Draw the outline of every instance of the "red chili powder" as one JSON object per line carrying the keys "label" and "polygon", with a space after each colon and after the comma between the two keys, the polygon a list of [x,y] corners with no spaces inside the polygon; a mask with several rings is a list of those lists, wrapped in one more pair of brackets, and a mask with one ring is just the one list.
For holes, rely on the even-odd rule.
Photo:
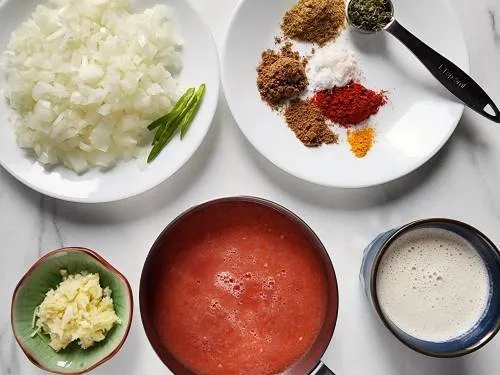
{"label": "red chili powder", "polygon": [[378,112],[381,106],[387,103],[387,98],[383,92],[377,92],[366,88],[362,85],[356,82],[352,82],[346,86],[322,91],[316,93],[311,100],[321,111],[325,117],[338,124],[347,127],[359,124]]}

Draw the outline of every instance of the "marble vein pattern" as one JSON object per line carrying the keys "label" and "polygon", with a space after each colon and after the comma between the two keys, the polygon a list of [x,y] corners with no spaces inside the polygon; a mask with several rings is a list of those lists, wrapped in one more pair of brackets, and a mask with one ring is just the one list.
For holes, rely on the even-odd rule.
{"label": "marble vein pattern", "polygon": [[40,229],[38,239],[38,252],[41,257],[49,249],[54,249],[64,247],[64,243],[61,234],[57,220],[57,201],[53,199],[41,195],[39,208],[40,222]]}
{"label": "marble vein pattern", "polygon": [[489,9],[488,12],[490,18],[492,33],[493,31],[493,37],[496,44],[500,43],[500,31],[498,23],[497,18],[496,12],[492,9]]}
{"label": "marble vein pattern", "polygon": [[[329,251],[339,279],[340,301],[339,321],[331,347],[327,350],[324,360],[337,374],[410,375],[495,375],[500,367],[500,335],[479,352],[465,358],[438,360],[421,356],[404,347],[391,336],[374,316],[366,302],[360,287],[358,277],[363,248],[379,233],[412,220],[428,217],[446,216],[465,221],[476,226],[500,246],[500,128],[467,110],[454,135],[445,148],[424,167],[402,179],[383,186],[355,191],[328,189],[301,182],[278,170],[262,158],[251,148],[238,129],[222,97],[216,119],[208,137],[195,157],[171,179],[152,191],[136,198],[112,204],[84,206],[57,201],[40,195],[23,186],[0,167],[0,375],[41,375],[46,374],[29,363],[15,342],[10,325],[10,301],[14,287],[26,270],[41,256],[51,250],[65,246],[85,246],[96,250],[128,277],[133,288],[135,307],[132,329],[125,345],[113,360],[93,371],[91,375],[130,374],[169,374],[148,343],[141,324],[137,298],[141,269],[148,250],[165,225],[190,206],[217,197],[233,195],[255,195],[275,201],[293,210],[309,224],[322,240]],[[451,0],[461,21],[470,51],[472,75],[500,105],[500,0]],[[193,5],[200,10],[210,26],[220,49],[223,44],[231,13],[236,5],[237,0],[220,0],[216,2],[192,0]]]}
{"label": "marble vein pattern", "polygon": [[10,333],[10,325],[5,323],[0,326],[0,374],[10,375],[19,374],[18,352],[17,344]]}

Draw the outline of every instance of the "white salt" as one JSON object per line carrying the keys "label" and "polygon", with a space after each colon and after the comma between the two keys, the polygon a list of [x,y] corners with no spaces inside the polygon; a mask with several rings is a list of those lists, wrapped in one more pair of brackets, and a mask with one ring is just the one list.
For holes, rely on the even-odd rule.
{"label": "white salt", "polygon": [[310,89],[314,91],[327,90],[336,87],[343,87],[353,81],[359,81],[362,75],[357,58],[353,52],[337,45],[332,43],[318,50],[309,61],[307,65],[306,71],[310,84]]}

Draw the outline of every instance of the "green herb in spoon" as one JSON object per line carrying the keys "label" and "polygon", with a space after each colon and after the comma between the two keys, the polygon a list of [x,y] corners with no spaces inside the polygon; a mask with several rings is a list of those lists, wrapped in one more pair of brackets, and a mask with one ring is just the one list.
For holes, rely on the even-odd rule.
{"label": "green herb in spoon", "polygon": [[347,11],[351,23],[358,28],[368,31],[377,31],[382,29],[388,25],[391,21],[393,16],[393,8],[390,0],[350,0]]}

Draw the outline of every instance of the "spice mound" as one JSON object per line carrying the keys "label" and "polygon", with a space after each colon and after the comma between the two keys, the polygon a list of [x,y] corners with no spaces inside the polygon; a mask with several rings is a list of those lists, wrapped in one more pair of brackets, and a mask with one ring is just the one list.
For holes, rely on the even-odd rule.
{"label": "spice mound", "polygon": [[325,144],[337,143],[338,137],[329,128],[325,121],[324,117],[318,109],[306,101],[298,100],[291,103],[285,110],[285,118],[288,125],[295,134],[298,139],[306,146],[311,147],[316,147]]}
{"label": "spice mound", "polygon": [[310,82],[310,89],[317,91],[333,89],[335,87],[343,87],[353,81],[359,81],[362,77],[362,72],[356,57],[352,51],[342,47],[338,47],[335,43],[331,43],[317,51],[309,60],[306,70],[307,75]]}
{"label": "spice mound", "polygon": [[384,93],[371,90],[356,82],[353,82],[346,86],[317,92],[311,100],[321,111],[323,115],[333,122],[342,126],[348,127],[354,125],[360,124],[367,120],[370,116],[375,115],[383,105],[387,104],[387,99]]}
{"label": "spice mound", "polygon": [[299,0],[297,4],[285,13],[281,26],[284,35],[289,38],[305,42],[315,43],[322,46],[328,42],[337,38],[345,26],[345,5],[344,0]]}
{"label": "spice mound", "polygon": [[290,45],[286,45],[280,52],[269,50],[263,51],[261,63],[257,69],[258,76],[257,79],[257,85],[262,99],[271,106],[275,107],[288,100],[296,98],[308,87],[308,80],[305,71],[304,65],[297,52],[292,51]]}
{"label": "spice mound", "polygon": [[372,147],[374,142],[375,136],[375,130],[370,127],[354,130],[348,130],[347,135],[348,141],[350,145],[352,153],[359,158],[365,157]]}

